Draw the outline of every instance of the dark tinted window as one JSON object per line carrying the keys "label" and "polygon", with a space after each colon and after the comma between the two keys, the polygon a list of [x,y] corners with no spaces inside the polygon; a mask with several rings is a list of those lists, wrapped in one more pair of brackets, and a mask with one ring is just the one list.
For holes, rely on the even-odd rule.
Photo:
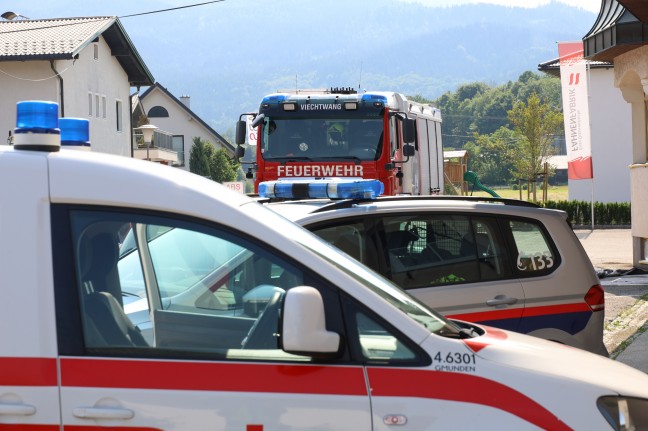
{"label": "dark tinted window", "polygon": [[405,289],[452,284],[496,280],[512,277],[511,267],[497,221],[494,217],[441,214],[405,214],[380,218],[367,218],[360,221],[346,221],[342,224],[315,227],[313,231],[323,238],[389,278]]}

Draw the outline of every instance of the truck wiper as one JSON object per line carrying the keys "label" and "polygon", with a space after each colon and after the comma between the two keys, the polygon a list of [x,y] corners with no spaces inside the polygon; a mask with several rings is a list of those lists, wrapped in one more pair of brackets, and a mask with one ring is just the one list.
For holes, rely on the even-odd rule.
{"label": "truck wiper", "polygon": [[361,159],[355,156],[328,156],[326,157],[318,157],[318,159],[337,160],[351,160],[358,164],[360,163]]}
{"label": "truck wiper", "polygon": [[268,160],[279,161],[283,163],[291,161],[311,161],[313,160],[309,157],[301,156],[284,156],[280,157],[275,157],[265,158],[265,160]]}

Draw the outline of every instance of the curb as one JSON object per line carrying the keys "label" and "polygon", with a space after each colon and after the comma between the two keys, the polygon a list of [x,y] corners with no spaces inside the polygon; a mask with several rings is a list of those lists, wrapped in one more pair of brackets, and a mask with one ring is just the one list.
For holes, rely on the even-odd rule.
{"label": "curb", "polygon": [[638,337],[648,330],[648,294],[644,294],[631,306],[627,308],[613,320],[607,323],[605,328],[604,343],[607,347],[610,354],[610,358],[615,359]]}
{"label": "curb", "polygon": [[572,225],[572,230],[589,230],[614,229],[631,229],[631,225],[620,224],[618,225],[594,225],[594,228],[590,225]]}

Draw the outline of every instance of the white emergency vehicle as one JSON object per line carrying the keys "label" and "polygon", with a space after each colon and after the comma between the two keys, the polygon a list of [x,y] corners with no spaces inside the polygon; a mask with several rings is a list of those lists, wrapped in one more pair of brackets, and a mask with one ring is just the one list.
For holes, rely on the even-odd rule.
{"label": "white emergency vehicle", "polygon": [[[532,335],[608,356],[603,340],[605,320],[605,295],[594,267],[569,223],[565,212],[540,207],[530,202],[508,199],[458,196],[378,196],[380,188],[376,181],[353,181],[358,193],[353,199],[337,199],[324,192],[347,180],[329,180],[264,182],[259,185],[260,203],[305,227],[395,283],[430,307],[447,317]],[[314,198],[302,199],[308,189],[312,189]]]}
{"label": "white emergency vehicle", "polygon": [[[59,148],[56,111],[32,102],[19,108],[15,145],[1,147],[0,272],[3,276],[0,340],[0,430],[234,430],[239,431],[308,430],[378,430],[487,429],[574,430],[645,429],[648,425],[648,375],[601,356],[503,330],[446,320],[383,278],[300,227],[246,197],[199,176],[174,168],[111,155]],[[149,317],[138,322],[139,314],[123,310],[136,304]]]}

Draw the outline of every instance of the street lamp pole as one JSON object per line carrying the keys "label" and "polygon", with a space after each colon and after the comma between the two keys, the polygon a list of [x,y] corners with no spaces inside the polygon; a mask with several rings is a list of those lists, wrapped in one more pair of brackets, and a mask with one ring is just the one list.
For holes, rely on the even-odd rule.
{"label": "street lamp pole", "polygon": [[155,130],[159,128],[151,124],[146,124],[134,129],[142,132],[144,141],[147,151],[147,155],[146,160],[150,160],[150,148],[153,135]]}

